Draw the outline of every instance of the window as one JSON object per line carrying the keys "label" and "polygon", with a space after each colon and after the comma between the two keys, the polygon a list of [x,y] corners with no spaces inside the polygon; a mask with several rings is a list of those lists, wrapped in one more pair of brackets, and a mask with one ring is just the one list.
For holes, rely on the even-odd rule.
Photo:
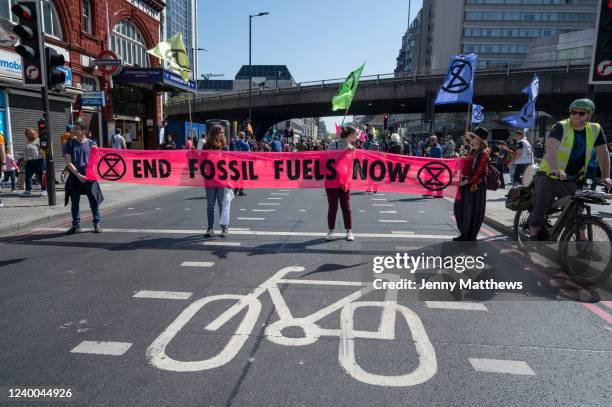
{"label": "window", "polygon": [[146,47],[143,38],[137,28],[133,23],[126,21],[120,21],[114,28],[111,37],[111,49],[121,56],[123,62],[129,65],[137,65],[143,67],[149,67],[149,62],[146,52],[147,48]]}
{"label": "window", "polygon": [[92,32],[92,23],[91,4],[91,0],[82,0],[82,27],[83,31],[84,31],[91,34]]}
{"label": "window", "polygon": [[[56,9],[51,0],[42,0],[43,26],[43,30],[46,34],[57,38],[62,39],[62,33]],[[12,6],[17,3],[17,0],[0,0],[0,18],[4,18],[14,23],[18,22],[16,18],[11,11]]]}
{"label": "window", "polygon": [[96,91],[99,89],[98,86],[98,82],[96,78],[95,77],[87,76],[81,76],[81,89],[84,91]]}

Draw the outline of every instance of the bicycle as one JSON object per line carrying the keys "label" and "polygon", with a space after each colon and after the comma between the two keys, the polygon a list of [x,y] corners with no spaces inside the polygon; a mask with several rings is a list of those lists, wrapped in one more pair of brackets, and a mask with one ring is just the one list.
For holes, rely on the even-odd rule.
{"label": "bicycle", "polygon": [[[192,372],[213,369],[224,365],[229,362],[237,355],[253,332],[262,307],[259,297],[268,291],[279,320],[265,327],[264,336],[271,342],[284,346],[304,346],[312,344],[322,337],[339,337],[338,361],[348,374],[357,380],[368,384],[384,386],[410,386],[420,384],[430,379],[437,372],[437,361],[434,349],[417,314],[408,308],[397,303],[397,290],[386,290],[384,302],[355,301],[375,289],[373,285],[360,282],[289,279],[285,278],[288,274],[305,271],[303,267],[294,266],[282,269],[246,295],[223,294],[210,296],[197,300],[187,307],[154,341],[146,351],[147,358],[152,365],[162,370],[186,372]],[[237,302],[207,325],[204,330],[215,332],[246,308],[246,313],[232,334],[226,346],[216,355],[204,360],[194,361],[180,361],[170,358],[165,352],[166,347],[181,330],[206,304],[222,300],[237,300]],[[394,340],[396,313],[401,314],[410,328],[420,363],[412,372],[401,375],[381,375],[368,372],[359,365],[355,353],[355,338],[368,339]],[[346,286],[360,287],[359,290],[308,316],[297,318],[293,316],[279,289],[279,284]],[[376,331],[362,331],[354,329],[353,318],[356,310],[363,307],[381,307],[381,323]],[[340,329],[326,329],[315,323],[340,310]],[[303,337],[288,337],[283,332],[286,328],[302,328]],[[378,278],[384,278],[390,281],[399,281],[399,276],[390,274],[379,274]]]}
{"label": "bicycle", "polygon": [[[600,283],[609,277],[612,271],[612,228],[600,217],[591,214],[591,205],[609,205],[608,200],[612,199],[612,195],[580,188],[572,195],[555,200],[546,214],[544,225],[537,240],[552,242],[558,242],[558,251],[561,262],[565,267],[570,278],[577,283],[588,285]],[[524,250],[529,249],[532,245],[528,222],[531,208],[517,211],[513,223],[513,235],[518,247]],[[598,265],[604,266],[596,270],[593,268]],[[602,256],[607,256],[607,261]]]}

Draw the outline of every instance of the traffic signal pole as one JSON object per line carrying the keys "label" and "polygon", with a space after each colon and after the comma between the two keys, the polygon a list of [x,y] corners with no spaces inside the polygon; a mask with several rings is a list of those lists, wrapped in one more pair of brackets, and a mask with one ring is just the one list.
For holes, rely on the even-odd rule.
{"label": "traffic signal pole", "polygon": [[48,205],[52,206],[56,205],[55,171],[53,154],[54,156],[50,122],[50,110],[49,105],[48,90],[47,86],[43,86],[41,90],[42,92],[42,107],[44,112],[43,116],[46,126],[48,145],[46,151],[46,179],[47,183]]}

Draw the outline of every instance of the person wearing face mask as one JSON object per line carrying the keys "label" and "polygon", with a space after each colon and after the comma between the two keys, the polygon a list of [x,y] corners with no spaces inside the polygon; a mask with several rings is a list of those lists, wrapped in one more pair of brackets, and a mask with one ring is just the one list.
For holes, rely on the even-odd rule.
{"label": "person wearing face mask", "polygon": [[[528,222],[532,239],[536,240],[544,223],[546,213],[555,199],[564,197],[572,194],[578,189],[577,182],[585,175],[592,151],[595,150],[602,176],[610,173],[610,160],[606,145],[606,139],[603,129],[599,124],[590,122],[595,111],[595,105],[590,99],[577,99],[569,106],[570,117],[555,124],[552,128],[546,142],[546,151],[535,180],[535,190],[531,200],[533,205]],[[612,181],[608,176],[603,181],[608,188],[612,185]]]}

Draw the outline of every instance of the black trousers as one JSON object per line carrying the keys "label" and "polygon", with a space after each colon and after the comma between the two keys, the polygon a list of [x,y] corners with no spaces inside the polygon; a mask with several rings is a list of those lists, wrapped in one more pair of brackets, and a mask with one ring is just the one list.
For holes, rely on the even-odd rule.
{"label": "black trousers", "polygon": [[455,200],[454,207],[454,213],[458,229],[463,237],[468,240],[476,240],[485,217],[486,201],[486,188],[482,183],[475,192],[470,191],[470,185],[460,186],[460,199]]}

